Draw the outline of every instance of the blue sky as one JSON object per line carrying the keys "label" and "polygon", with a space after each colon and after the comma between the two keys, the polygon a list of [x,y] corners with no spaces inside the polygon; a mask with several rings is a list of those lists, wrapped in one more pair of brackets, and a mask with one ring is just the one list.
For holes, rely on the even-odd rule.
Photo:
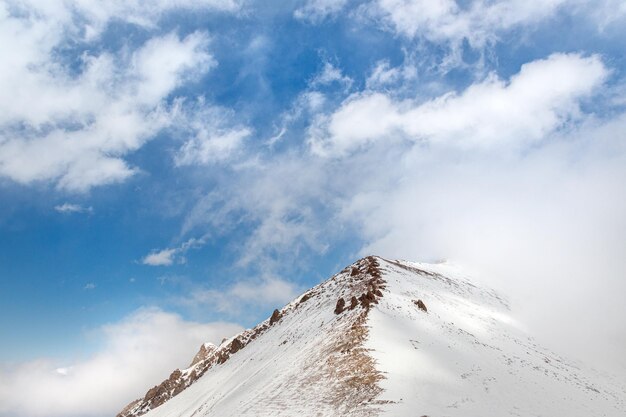
{"label": "blue sky", "polygon": [[[92,2],[85,0],[39,2],[0,0],[0,265],[0,415],[109,415],[175,367],[181,366],[203,340],[217,341],[240,328],[254,325],[290,299],[365,254],[429,261],[448,259],[469,266],[487,283],[509,294],[524,324],[547,344],[580,359],[626,375],[623,291],[626,268],[626,81],[626,5],[620,1],[549,0],[537,1],[309,0],[271,3],[246,0]],[[81,386],[75,402],[41,394],[37,407],[14,393],[35,380],[41,393]],[[99,385],[110,400],[94,411],[93,387],[87,383],[102,363],[121,371]],[[124,356],[128,346],[146,350],[143,358]],[[584,301],[598,306],[592,314],[577,308]],[[580,328],[589,336],[590,343],[580,343]],[[147,371],[146,361],[162,364]]]}

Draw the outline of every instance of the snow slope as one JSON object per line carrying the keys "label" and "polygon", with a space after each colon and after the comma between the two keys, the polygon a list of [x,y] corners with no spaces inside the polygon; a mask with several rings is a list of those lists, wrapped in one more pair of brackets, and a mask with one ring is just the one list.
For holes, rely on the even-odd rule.
{"label": "snow slope", "polygon": [[[402,416],[420,415],[439,416],[626,416],[626,391],[590,370],[584,371],[556,354],[541,347],[517,327],[506,304],[495,292],[474,286],[459,270],[447,265],[432,265],[404,262],[386,263],[387,271],[384,275],[389,287],[379,305],[369,315],[370,337],[366,344],[386,378],[380,384],[383,391],[380,398],[391,402],[383,408],[387,415]],[[416,310],[411,300],[421,298],[429,309],[428,315]]]}
{"label": "snow slope", "polygon": [[[518,328],[505,302],[495,292],[472,284],[459,270],[444,264],[431,265],[369,257],[361,260],[301,296],[256,327],[222,343],[219,347],[209,346],[190,368],[173,374],[173,382],[161,386],[128,407],[121,415],[133,417],[146,413],[144,417],[255,416],[479,416],[615,416],[626,416],[626,390],[590,370],[583,370],[539,346]],[[418,308],[417,300],[422,301],[428,311]]]}

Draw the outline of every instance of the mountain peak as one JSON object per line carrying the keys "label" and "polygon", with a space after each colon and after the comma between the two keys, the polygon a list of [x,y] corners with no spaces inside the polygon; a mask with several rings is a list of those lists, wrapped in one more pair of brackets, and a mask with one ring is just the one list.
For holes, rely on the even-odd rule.
{"label": "mountain peak", "polygon": [[542,348],[518,328],[504,299],[493,291],[473,284],[462,271],[447,264],[423,264],[368,256],[350,265],[329,279],[309,290],[256,326],[222,342],[219,346],[203,345],[188,369],[174,371],[169,378],[153,388],[141,399],[129,404],[117,417],[135,417],[147,413],[146,417],[237,416],[335,416],[340,414],[349,416],[480,415],[517,415],[622,416],[625,409],[623,390],[590,371],[582,371],[554,353]]}
{"label": "mountain peak", "polygon": [[192,367],[198,363],[204,361],[209,357],[216,351],[218,347],[212,343],[206,343],[202,344],[198,352],[193,359],[189,367]]}

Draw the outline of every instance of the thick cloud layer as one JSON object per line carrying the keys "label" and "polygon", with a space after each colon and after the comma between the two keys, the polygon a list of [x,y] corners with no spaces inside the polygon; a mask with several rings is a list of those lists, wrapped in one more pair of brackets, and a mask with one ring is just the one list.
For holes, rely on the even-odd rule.
{"label": "thick cloud layer", "polygon": [[91,357],[71,363],[61,363],[51,360],[42,359],[0,371],[0,416],[41,416],[50,417],[91,416],[114,415],[129,402],[143,395],[146,390],[167,377],[174,369],[187,367],[201,344],[210,341],[218,344],[222,339],[242,330],[239,326],[228,323],[200,323],[185,321],[179,316],[156,309],[141,309],[120,321],[100,328],[94,335],[103,339],[103,347]]}

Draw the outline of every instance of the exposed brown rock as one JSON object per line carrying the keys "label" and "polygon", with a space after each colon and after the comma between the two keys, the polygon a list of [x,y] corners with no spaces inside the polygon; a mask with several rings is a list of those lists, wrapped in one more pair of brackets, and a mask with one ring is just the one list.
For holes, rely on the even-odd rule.
{"label": "exposed brown rock", "polygon": [[165,402],[175,395],[176,395],[186,388],[186,384],[182,378],[182,372],[177,369],[170,375],[168,379],[148,390],[142,402],[151,408],[157,407]]}
{"label": "exposed brown rock", "polygon": [[230,347],[230,353],[233,354],[240,350],[244,347],[244,344],[237,338],[236,338],[231,342]]}
{"label": "exposed brown rock", "polygon": [[172,396],[175,396],[182,392],[183,390],[187,388],[186,384],[182,383],[184,384],[179,384],[175,386],[174,390],[172,392]]}
{"label": "exposed brown rock", "polygon": [[371,303],[377,303],[376,293],[375,295],[375,293],[371,291],[367,291],[366,295],[365,293],[365,298]]}
{"label": "exposed brown rock", "polygon": [[421,299],[417,299],[419,300],[413,300],[413,303],[421,310],[425,312],[428,312],[427,308]]}
{"label": "exposed brown rock", "polygon": [[209,344],[202,344],[198,352],[195,356],[190,365],[190,367],[191,367],[200,362],[208,358],[217,348],[215,345]]}
{"label": "exposed brown rock", "polygon": [[142,400],[143,399],[138,399],[130,403],[123,409],[121,411],[116,417],[122,417],[127,415],[136,407],[141,404]]}
{"label": "exposed brown rock", "polygon": [[376,259],[376,258],[372,256],[367,256],[364,260],[366,264],[366,273],[371,276],[376,278],[380,278],[381,277],[381,273],[379,268],[379,264]]}
{"label": "exposed brown rock", "polygon": [[358,299],[354,296],[352,296],[351,299],[350,308],[349,306],[350,310],[353,310],[358,304]]}
{"label": "exposed brown rock", "polygon": [[345,305],[345,301],[343,298],[339,298],[336,305],[334,312],[335,314],[339,314],[343,312],[344,310]]}
{"label": "exposed brown rock", "polygon": [[270,325],[272,325],[277,322],[282,318],[282,316],[281,312],[277,309],[275,309],[270,319]]}
{"label": "exposed brown rock", "polygon": [[178,369],[176,369],[176,370],[172,372],[169,378],[170,381],[175,381],[181,377],[182,376],[182,372]]}
{"label": "exposed brown rock", "polygon": [[362,307],[368,309],[370,304],[370,301],[368,297],[366,292],[359,297],[359,301],[360,301]]}
{"label": "exposed brown rock", "polygon": [[219,356],[218,354],[217,363],[219,364],[223,364],[229,357],[230,356],[228,352],[220,352]]}
{"label": "exposed brown rock", "polygon": [[378,304],[378,298],[382,298],[383,294],[381,290],[385,288],[385,282],[381,277],[381,272],[378,261],[373,257],[370,256],[365,258],[359,262],[362,269],[365,269],[366,275],[370,278],[366,280],[367,290],[357,298],[357,302],[360,302],[361,306],[366,309],[370,308],[371,304]]}
{"label": "exposed brown rock", "polygon": [[355,276],[359,274],[359,272],[360,272],[358,268],[354,267],[351,268],[350,276]]}

